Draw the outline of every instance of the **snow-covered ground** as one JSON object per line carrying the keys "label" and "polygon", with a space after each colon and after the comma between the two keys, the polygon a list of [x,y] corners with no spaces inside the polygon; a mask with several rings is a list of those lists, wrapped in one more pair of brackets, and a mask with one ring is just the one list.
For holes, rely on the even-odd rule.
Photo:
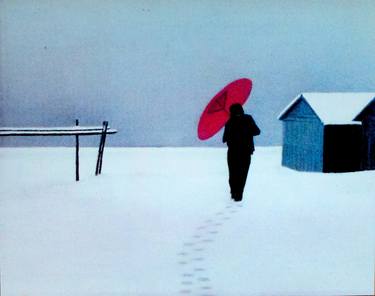
{"label": "snow-covered ground", "polygon": [[106,148],[102,175],[94,177],[97,149],[81,148],[81,182],[74,182],[74,148],[0,148],[0,164],[1,296],[50,296],[195,295],[326,295],[372,294],[374,289],[375,207],[374,181],[375,171],[340,174],[300,173],[280,166],[280,148],[263,148],[259,147],[254,155],[244,196],[244,201],[236,204],[230,201],[227,181],[226,150],[219,148]]}

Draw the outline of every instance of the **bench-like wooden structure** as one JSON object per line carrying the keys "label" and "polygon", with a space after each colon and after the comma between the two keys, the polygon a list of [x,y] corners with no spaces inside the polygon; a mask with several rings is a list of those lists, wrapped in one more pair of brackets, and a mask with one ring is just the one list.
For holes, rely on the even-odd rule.
{"label": "bench-like wooden structure", "polygon": [[76,126],[66,127],[0,127],[0,136],[75,136],[76,140],[76,181],[79,181],[79,136],[101,135],[99,145],[97,161],[96,166],[95,175],[101,174],[103,157],[104,148],[107,134],[112,134],[117,133],[117,130],[110,128],[107,121],[103,121],[103,126],[79,126],[78,120],[76,120]]}

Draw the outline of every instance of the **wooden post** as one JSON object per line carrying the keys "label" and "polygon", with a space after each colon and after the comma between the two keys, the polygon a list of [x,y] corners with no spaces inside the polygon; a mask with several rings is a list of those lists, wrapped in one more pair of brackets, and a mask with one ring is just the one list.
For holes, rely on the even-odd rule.
{"label": "wooden post", "polygon": [[[75,158],[76,164],[76,181],[79,181],[79,135],[76,135],[76,160]],[[79,120],[77,118],[76,120],[76,126],[80,125],[79,124]]]}
{"label": "wooden post", "polygon": [[99,167],[99,174],[101,174],[103,158],[104,150],[106,139],[107,132],[108,126],[108,121],[104,121],[103,124],[103,139],[101,155]]}
{"label": "wooden post", "polygon": [[103,138],[103,133],[100,138],[99,148],[98,150],[98,154],[96,166],[95,175],[98,175],[99,171],[99,167],[100,157],[101,149]]}
{"label": "wooden post", "polygon": [[108,122],[106,121],[103,122],[103,127],[101,136],[100,141],[98,152],[98,156],[97,161],[95,175],[97,175],[101,173],[102,159],[104,147],[106,134],[108,125]]}

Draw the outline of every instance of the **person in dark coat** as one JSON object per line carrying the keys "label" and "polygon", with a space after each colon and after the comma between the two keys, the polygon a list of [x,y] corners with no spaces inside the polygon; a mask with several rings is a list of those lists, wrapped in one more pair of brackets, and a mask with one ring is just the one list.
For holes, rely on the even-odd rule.
{"label": "person in dark coat", "polygon": [[254,145],[253,136],[256,136],[260,134],[260,130],[251,115],[245,114],[241,104],[233,104],[230,108],[230,117],[225,126],[223,137],[223,142],[227,143],[228,149],[227,154],[227,158],[229,173],[229,183],[231,191],[231,196],[234,201],[241,201],[243,196],[243,192],[245,185],[249,168],[251,161],[251,156],[254,151]]}

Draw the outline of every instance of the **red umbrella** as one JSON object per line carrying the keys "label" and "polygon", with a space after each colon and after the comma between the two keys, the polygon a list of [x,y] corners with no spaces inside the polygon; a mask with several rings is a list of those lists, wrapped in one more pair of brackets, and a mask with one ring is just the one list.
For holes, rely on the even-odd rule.
{"label": "red umbrella", "polygon": [[198,138],[202,140],[206,140],[216,134],[225,124],[229,118],[229,109],[232,104],[237,103],[244,104],[250,94],[252,87],[252,81],[246,78],[242,78],[234,81],[230,83],[226,86],[219,92],[213,97],[204,110],[200,118],[198,125]]}

